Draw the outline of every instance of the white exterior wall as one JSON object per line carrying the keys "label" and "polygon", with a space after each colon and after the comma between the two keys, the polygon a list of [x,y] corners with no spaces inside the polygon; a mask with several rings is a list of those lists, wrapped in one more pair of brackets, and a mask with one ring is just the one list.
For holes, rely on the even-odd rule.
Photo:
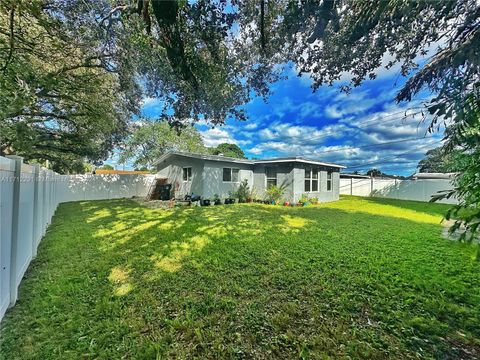
{"label": "white exterior wall", "polygon": [[[453,187],[450,180],[437,179],[427,180],[406,180],[384,179],[340,179],[340,194],[360,196],[367,196],[391,198],[405,200],[412,200],[428,202],[432,196],[443,190],[451,190]],[[458,203],[457,199],[451,198],[439,201],[439,203],[454,204]]]}
{"label": "white exterior wall", "polygon": [[[206,198],[212,199],[215,194],[218,194],[221,199],[229,198],[231,192],[236,191],[240,183],[245,179],[247,179],[249,187],[252,188],[253,182],[253,173],[252,166],[247,164],[214,161],[206,160],[204,164],[203,173],[203,187],[202,196]],[[232,168],[239,169],[239,182],[223,182],[223,168]]]}
{"label": "white exterior wall", "polygon": [[[179,156],[173,156],[167,161],[157,165],[157,171],[156,178],[167,178],[169,183],[173,184],[176,198],[182,198],[186,195],[193,193],[197,195],[202,195],[203,191],[203,179],[204,161],[199,159],[187,158]],[[189,181],[183,181],[183,167],[192,167],[192,179]]]}
{"label": "white exterior wall", "polygon": [[[315,192],[305,192],[305,168],[310,166],[303,164],[298,164],[295,169],[294,192],[294,200],[295,202],[299,200],[304,193],[310,198],[317,198],[321,202],[327,202],[334,201],[339,199],[339,189],[340,183],[339,172],[337,168],[321,168],[319,172],[319,191]],[[327,191],[327,171],[332,171],[332,189],[329,191]]]}

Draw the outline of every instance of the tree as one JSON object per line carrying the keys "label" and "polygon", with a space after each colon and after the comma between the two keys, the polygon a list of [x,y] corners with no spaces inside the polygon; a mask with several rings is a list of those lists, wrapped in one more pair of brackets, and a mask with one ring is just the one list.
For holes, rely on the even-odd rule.
{"label": "tree", "polygon": [[105,68],[109,58],[96,41],[90,37],[88,32],[82,33],[84,26],[76,28],[61,18],[69,19],[60,3],[48,3],[41,1],[3,1],[0,5],[0,111],[0,154],[16,154],[24,157],[26,161],[49,161],[52,169],[61,172],[78,171],[86,159],[95,162],[107,157],[110,151],[125,134],[126,123],[135,109],[128,106],[126,99],[130,98],[116,75]]}
{"label": "tree", "polygon": [[372,169],[368,170],[366,174],[369,176],[374,177],[378,177],[383,175],[383,174],[380,170],[373,168],[375,169]]}
{"label": "tree", "polygon": [[141,166],[143,167],[137,167],[133,170],[138,171],[151,171],[145,166]]}
{"label": "tree", "polygon": [[427,151],[425,158],[420,161],[417,167],[419,172],[441,172],[439,173],[457,172],[461,171],[465,165],[464,155],[460,150],[455,150],[449,153],[446,153],[444,148],[438,147]]}
{"label": "tree", "polygon": [[243,151],[239,146],[235,144],[225,143],[221,143],[216,147],[211,150],[211,154],[216,155],[223,154],[223,156],[236,158],[245,159],[246,157]]}
{"label": "tree", "polygon": [[189,126],[179,129],[172,128],[166,121],[138,121],[133,126],[132,133],[125,142],[121,151],[119,162],[124,163],[133,160],[134,167],[145,167],[150,168],[155,161],[168,151],[181,151],[199,153],[208,153],[207,148],[204,146],[202,137],[195,127]]}
{"label": "tree", "polygon": [[1,154],[16,154],[24,156],[27,161],[48,160],[57,171],[70,171],[73,163],[78,164],[86,160],[97,163],[106,158],[114,147],[126,136],[127,124],[133,115],[138,115],[141,96],[156,97],[164,105],[160,118],[178,127],[195,122],[201,119],[212,124],[223,123],[228,116],[242,120],[246,116],[240,107],[256,94],[267,96],[268,83],[278,77],[279,72],[271,65],[263,66],[248,44],[232,46],[236,30],[234,22],[237,15],[222,1],[210,4],[209,2],[161,1],[140,0],[129,3],[105,0],[94,1],[66,0],[48,1],[6,0],[0,4],[0,108]]}
{"label": "tree", "polygon": [[114,170],[114,167],[113,166],[108,164],[105,164],[103,165],[97,169],[104,170]]}
{"label": "tree", "polygon": [[244,2],[239,2],[240,7],[232,6],[226,1],[213,2],[176,0],[164,1],[138,0],[127,4],[123,1],[114,1],[112,6],[103,5],[100,9],[101,24],[110,39],[125,38],[121,50],[134,66],[145,90],[145,95],[158,98],[164,105],[161,118],[176,126],[202,120],[214,125],[223,123],[229,117],[241,120],[246,118],[245,112],[241,107],[255,95],[267,96],[269,92],[268,84],[279,78],[280,72],[273,63],[264,64],[260,58],[259,53],[250,41],[236,41],[241,10]]}

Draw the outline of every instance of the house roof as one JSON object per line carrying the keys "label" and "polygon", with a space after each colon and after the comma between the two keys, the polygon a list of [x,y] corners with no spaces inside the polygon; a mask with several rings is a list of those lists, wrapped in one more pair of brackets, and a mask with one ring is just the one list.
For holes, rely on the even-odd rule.
{"label": "house roof", "polygon": [[216,155],[203,154],[184,152],[172,151],[174,152],[168,152],[161,156],[158,160],[153,163],[155,165],[160,163],[164,161],[170,157],[175,155],[180,156],[193,158],[205,160],[219,161],[223,161],[248,164],[253,164],[252,160],[245,159],[241,159],[229,157]]}
{"label": "house roof", "polygon": [[340,178],[360,178],[369,179],[370,177],[371,176],[365,175],[356,174],[346,173],[340,173]]}
{"label": "house roof", "polygon": [[261,160],[252,160],[235,158],[218,155],[201,154],[185,152],[178,152],[169,152],[161,156],[158,160],[154,162],[154,165],[158,164],[164,161],[170,157],[175,155],[206,160],[227,162],[248,164],[252,165],[257,164],[284,163],[287,162],[299,162],[309,164],[325,166],[333,167],[338,168],[345,168],[345,166],[340,165],[336,164],[318,161],[301,157],[292,157],[276,158]]}
{"label": "house roof", "polygon": [[457,173],[415,173],[415,174],[411,176],[416,179],[453,179]]}
{"label": "house roof", "polygon": [[132,174],[141,175],[146,175],[151,174],[147,171],[141,171],[123,170],[119,170],[111,169],[113,170],[103,169],[96,169],[95,172],[97,175],[102,174],[117,174],[128,175]]}
{"label": "house roof", "polygon": [[285,157],[283,158],[276,158],[260,160],[254,160],[253,162],[256,164],[278,163],[293,162],[297,162],[316,165],[326,166],[338,168],[347,168],[344,166],[332,163],[324,162],[316,160],[304,158],[305,157]]}

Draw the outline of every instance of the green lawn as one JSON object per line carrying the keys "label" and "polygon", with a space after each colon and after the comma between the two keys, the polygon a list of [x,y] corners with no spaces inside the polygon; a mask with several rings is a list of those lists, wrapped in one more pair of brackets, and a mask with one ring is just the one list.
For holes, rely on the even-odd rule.
{"label": "green lawn", "polygon": [[147,209],[130,200],[93,201],[62,204],[20,288],[20,300],[2,322],[0,359],[152,359],[166,357],[193,358],[379,358],[478,358],[480,354],[480,262],[472,260],[473,247],[442,239],[440,221],[446,206],[425,203],[346,197],[339,202],[303,208],[290,208],[259,205],[239,205],[169,210]]}

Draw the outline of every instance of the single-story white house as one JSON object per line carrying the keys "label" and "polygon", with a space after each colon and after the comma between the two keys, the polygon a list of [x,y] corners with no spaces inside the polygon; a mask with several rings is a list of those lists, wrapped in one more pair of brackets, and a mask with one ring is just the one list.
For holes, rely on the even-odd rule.
{"label": "single-story white house", "polygon": [[339,200],[339,170],[345,166],[299,157],[276,158],[265,160],[253,160],[233,158],[223,156],[178,152],[168,152],[155,162],[157,173],[156,177],[166,179],[166,183],[172,184],[175,198],[180,198],[193,193],[207,199],[212,199],[216,193],[221,199],[229,197],[230,192],[236,190],[241,181],[247,179],[250,188],[254,187],[257,198],[264,199],[265,191],[270,185],[277,185],[284,189],[283,200],[297,202],[304,193],[310,198],[315,197],[323,202]]}

